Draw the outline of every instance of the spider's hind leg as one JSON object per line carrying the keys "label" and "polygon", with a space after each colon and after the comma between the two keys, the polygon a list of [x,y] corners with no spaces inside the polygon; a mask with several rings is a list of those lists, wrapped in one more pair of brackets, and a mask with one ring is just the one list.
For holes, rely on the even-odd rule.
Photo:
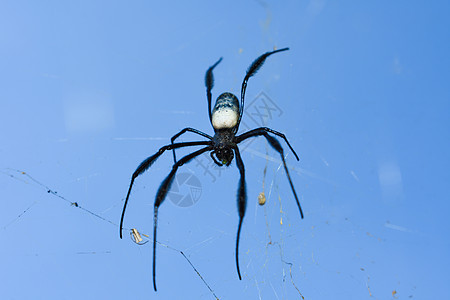
{"label": "spider's hind leg", "polygon": [[279,132],[267,127],[261,127],[254,129],[244,133],[239,136],[236,137],[237,144],[248,138],[263,135],[266,133],[271,133],[276,135],[282,138],[286,143],[294,155],[298,162],[299,158],[292,146],[290,144],[286,137],[283,133]]}
{"label": "spider's hind leg", "polygon": [[173,181],[175,175],[179,167],[186,163],[187,163],[197,156],[203,153],[212,149],[212,146],[208,146],[185,156],[178,161],[174,164],[171,171],[167,177],[163,181],[158,189],[154,204],[154,215],[153,248],[153,282],[154,290],[157,291],[156,284],[156,254],[157,232],[157,228],[158,210],[160,206],[164,200],[168,192]]}
{"label": "spider's hind leg", "polygon": [[297,195],[293,184],[288,170],[284,156],[284,151],[278,140],[266,133],[264,133],[264,136],[268,141],[273,148],[280,154],[284,167],[288,180],[299,210],[302,220],[304,217],[304,215]]}
{"label": "spider's hind leg", "polygon": [[246,210],[247,200],[246,188],[245,175],[245,170],[244,165],[237,146],[234,148],[236,156],[236,163],[238,167],[240,174],[240,179],[238,187],[238,203],[239,221],[237,233],[236,244],[235,254],[236,262],[236,266],[239,279],[241,280],[241,277],[239,265],[239,248],[240,234],[242,225]]}
{"label": "spider's hind leg", "polygon": [[240,135],[236,137],[236,143],[239,143],[248,138],[263,135],[274,149],[280,154],[288,180],[299,210],[302,220],[304,217],[303,212],[296,192],[289,173],[284,156],[284,151],[281,145],[278,140],[268,134],[268,132],[275,134],[283,138],[295,156],[298,161],[298,157],[294,150],[291,146],[284,134],[278,132],[266,127],[262,127],[247,132]]}

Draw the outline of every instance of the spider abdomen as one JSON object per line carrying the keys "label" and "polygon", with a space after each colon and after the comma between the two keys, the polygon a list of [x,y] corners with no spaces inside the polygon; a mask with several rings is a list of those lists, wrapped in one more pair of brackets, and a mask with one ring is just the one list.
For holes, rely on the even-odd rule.
{"label": "spider abdomen", "polygon": [[217,98],[216,103],[213,109],[212,114],[212,123],[213,127],[217,130],[222,129],[227,129],[235,127],[238,123],[239,117],[239,102],[236,96],[230,93],[223,93]]}

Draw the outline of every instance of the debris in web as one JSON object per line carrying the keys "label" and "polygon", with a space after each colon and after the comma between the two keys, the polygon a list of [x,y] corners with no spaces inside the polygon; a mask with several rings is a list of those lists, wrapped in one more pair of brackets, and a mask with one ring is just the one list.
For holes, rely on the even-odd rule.
{"label": "debris in web", "polygon": [[266,203],[266,199],[265,194],[266,193],[262,192],[258,195],[258,204],[262,206]]}
{"label": "debris in web", "polygon": [[[263,173],[262,191],[258,196],[258,204],[262,206],[266,203],[265,190],[265,181],[267,172],[268,164],[268,159],[266,158],[266,161]],[[267,144],[266,146],[266,152],[267,158],[268,157],[268,153]]]}
{"label": "debris in web", "polygon": [[[46,185],[42,183],[24,171],[19,170],[10,168],[6,168],[7,171],[2,171],[2,173],[9,177],[19,181],[25,184],[30,183],[26,180],[27,179],[43,189],[49,194],[58,198],[70,204],[71,208],[72,207],[78,208],[91,215],[118,228],[119,226],[118,224],[86,208],[82,206],[77,202],[71,201],[60,194]],[[209,290],[215,299],[219,299],[206,281],[197,269],[185,254],[181,250],[174,248],[170,246],[157,241],[159,245],[179,253],[183,256],[199,277]],[[131,238],[136,244],[141,245],[146,244],[150,239],[148,235],[141,233],[135,228],[130,229],[124,227],[124,230],[129,230],[130,232]],[[27,208],[12,221],[3,227],[4,229],[15,222],[27,212],[37,202],[35,202]],[[80,252],[77,254],[94,254],[97,252]],[[143,241],[145,237],[147,240]],[[24,181],[23,177],[27,178],[25,179]]]}
{"label": "debris in web", "polygon": [[[133,228],[132,228],[130,232],[130,236],[132,240],[132,241],[139,245],[145,245],[148,241],[148,240],[144,242],[141,236],[141,235],[137,229]],[[143,235],[147,237],[149,236],[145,235]]]}
{"label": "debris in web", "polygon": [[[265,183],[267,174],[267,170],[269,161],[268,149],[268,145],[266,143],[266,161],[263,173],[262,191],[259,195],[258,198],[258,204],[263,206],[266,202],[265,189]],[[266,206],[264,206],[264,214],[266,226],[268,234],[268,245],[272,244],[272,240],[271,236],[269,223]],[[273,183],[273,181],[272,181],[270,189],[271,192],[271,190]],[[256,214],[257,210],[255,210],[255,221],[256,219]],[[269,193],[269,199],[270,197],[270,192]]]}
{"label": "debris in web", "polygon": [[118,227],[118,224],[103,217],[79,205],[78,202],[73,202],[60,195],[54,190],[37,180],[24,171],[19,170],[15,169],[7,169],[14,172],[18,174],[16,175],[9,173],[3,172],[8,175],[12,178],[16,179],[25,183],[27,183],[26,181],[20,180],[19,176],[24,176],[33,182],[37,185],[43,188],[47,191],[48,194],[51,194],[56,197],[64,201],[69,203],[72,206],[80,209],[96,217],[117,227]]}
{"label": "debris in web", "polygon": [[[278,242],[273,242],[272,240],[266,206],[264,208],[265,221],[266,223],[268,237],[268,241],[266,245],[266,248],[272,245],[276,245],[279,247],[280,255],[280,261],[289,266],[289,275],[291,283],[298,293],[303,300],[305,299],[300,290],[295,283],[292,272],[293,263],[289,262],[284,259],[283,250],[281,244]],[[265,184],[267,168],[267,164],[270,159],[269,155],[266,152],[266,163],[263,174],[263,182],[262,189],[263,191],[259,194],[258,199],[259,204],[260,202],[260,197],[264,195],[264,201],[266,201],[265,196]],[[274,171],[274,175],[270,185],[268,198],[269,200],[274,186],[275,178],[282,166],[282,162],[280,159],[278,168]],[[283,226],[283,214],[285,214],[282,208],[281,198],[278,190],[278,186],[279,185],[275,184],[275,188],[278,193],[279,206],[280,220],[280,225]],[[277,298],[279,298],[272,284],[270,284]],[[284,276],[283,280],[285,283],[285,274]],[[285,273],[283,268],[283,275]],[[258,291],[259,293],[259,286]]]}

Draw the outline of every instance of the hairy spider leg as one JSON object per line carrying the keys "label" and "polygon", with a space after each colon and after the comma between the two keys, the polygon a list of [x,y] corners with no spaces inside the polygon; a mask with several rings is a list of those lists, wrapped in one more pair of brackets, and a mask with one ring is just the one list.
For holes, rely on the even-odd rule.
{"label": "hairy spider leg", "polygon": [[246,189],[245,174],[245,170],[244,166],[239,150],[236,145],[234,148],[236,159],[236,163],[238,167],[240,174],[240,179],[238,187],[238,196],[237,194],[238,201],[239,221],[237,233],[235,254],[237,271],[239,279],[241,280],[241,277],[239,265],[239,248],[240,234],[242,225],[246,210],[247,198]]}
{"label": "hairy spider leg", "polygon": [[264,135],[264,132],[268,132],[276,135],[284,139],[284,140],[294,155],[298,162],[299,158],[292,146],[291,146],[289,142],[284,134],[274,130],[267,127],[261,127],[249,131],[244,133],[239,136],[236,137],[237,144],[238,143],[239,143],[247,138],[259,135]]}
{"label": "hairy spider leg", "polygon": [[[171,140],[171,144],[174,144],[175,139],[176,139],[183,134],[189,131],[190,132],[195,133],[202,136],[207,138],[210,140],[214,139],[209,135],[199,130],[192,128],[188,127],[183,129],[172,137]],[[172,149],[174,161],[174,163],[176,162],[176,158],[175,149],[176,148]]]}
{"label": "hairy spider leg", "polygon": [[156,284],[156,253],[157,225],[158,209],[164,200],[169,190],[172,183],[178,167],[188,162],[197,156],[205,152],[213,149],[213,146],[210,146],[203,148],[185,156],[178,161],[174,164],[171,171],[161,184],[157,192],[154,205],[154,213],[153,248],[153,282],[154,290],[157,291]]}
{"label": "hairy spider leg", "polygon": [[[243,134],[238,137],[239,142],[251,137],[260,136],[258,135],[263,135],[274,149],[279,152],[283,163],[284,167],[291,189],[293,193],[302,219],[304,218],[303,212],[296,192],[289,173],[284,156],[284,151],[278,140],[268,134],[263,128],[258,128],[261,130],[253,130]],[[275,131],[268,130],[270,132],[275,134]],[[287,138],[285,141],[289,144]],[[292,152],[294,150],[291,148]],[[281,136],[285,138],[284,136],[285,135]]]}
{"label": "hairy spider leg", "polygon": [[[211,107],[212,95],[211,91],[214,85],[214,81],[213,70],[222,60],[222,56],[218,61],[209,68],[208,69],[205,75],[205,85],[207,89],[208,112],[208,115],[211,123],[212,125],[212,114]],[[212,137],[196,129],[192,128],[185,128],[171,138],[172,145],[176,138],[188,131],[201,135],[211,140],[212,140]],[[171,150],[173,151],[174,163],[176,162],[176,156],[175,149]]]}
{"label": "hairy spider leg", "polygon": [[[212,114],[211,107],[212,95],[211,91],[214,86],[214,82],[213,69],[223,60],[222,56],[219,60],[210,67],[208,69],[205,75],[205,85],[207,89],[208,112],[208,115],[211,123],[212,125]],[[193,128],[185,128],[171,138],[172,145],[176,138],[188,131],[199,134],[211,140],[212,140],[212,137],[205,133]],[[174,164],[176,161],[176,154],[174,148],[173,150]]]}
{"label": "hairy spider leg", "polygon": [[208,112],[209,118],[212,125],[212,115],[211,106],[212,96],[211,91],[214,85],[214,81],[213,70],[222,60],[222,56],[217,62],[208,69],[205,75],[205,85],[207,89]]}
{"label": "hairy spider leg", "polygon": [[247,84],[248,79],[257,73],[257,71],[261,68],[264,63],[266,58],[271,55],[280,52],[289,50],[289,48],[282,48],[284,49],[274,50],[276,51],[267,52],[258,57],[249,67],[247,70],[247,72],[242,84],[241,89],[241,96],[240,113],[238,123],[236,127],[234,132],[236,133],[238,130],[242,117],[244,110],[244,101]]}
{"label": "hairy spider leg", "polygon": [[126,209],[132,187],[135,179],[147,170],[153,163],[164,151],[182,147],[193,146],[206,145],[210,145],[213,143],[210,141],[198,141],[194,142],[177,143],[173,144],[164,146],[159,149],[158,152],[144,160],[138,167],[135,171],[132,176],[130,185],[128,190],[123,209],[120,224],[119,230],[120,238],[122,238],[122,234],[123,222]]}

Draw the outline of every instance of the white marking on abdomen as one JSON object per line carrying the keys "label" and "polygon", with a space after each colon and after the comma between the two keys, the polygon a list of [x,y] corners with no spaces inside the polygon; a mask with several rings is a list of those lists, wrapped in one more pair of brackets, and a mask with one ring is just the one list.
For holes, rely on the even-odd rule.
{"label": "white marking on abdomen", "polygon": [[229,93],[222,93],[218,98],[214,107],[212,114],[212,124],[215,129],[219,129],[232,128],[237,125],[239,117],[239,106],[238,99],[233,94]]}
{"label": "white marking on abdomen", "polygon": [[237,125],[239,115],[234,110],[228,109],[221,109],[216,111],[215,111],[212,116],[212,124],[215,129],[218,129],[231,128]]}

